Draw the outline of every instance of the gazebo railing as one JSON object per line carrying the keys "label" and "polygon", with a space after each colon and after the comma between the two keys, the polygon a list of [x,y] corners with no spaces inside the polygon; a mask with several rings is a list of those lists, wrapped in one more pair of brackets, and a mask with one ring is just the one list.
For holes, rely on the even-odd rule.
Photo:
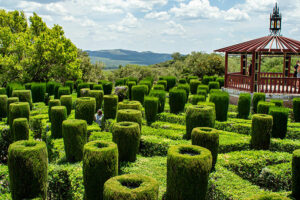
{"label": "gazebo railing", "polygon": [[[279,73],[269,72],[260,72],[260,77],[271,78],[279,78],[283,77],[283,73]],[[293,73],[292,75],[290,72],[289,77],[293,77]]]}
{"label": "gazebo railing", "polygon": [[250,91],[251,79],[251,77],[245,75],[241,75],[241,73],[229,73],[231,74],[227,74],[227,87],[229,88],[241,90],[248,91]]}
{"label": "gazebo railing", "polygon": [[300,93],[299,87],[297,87],[297,81],[300,81],[300,79],[288,77],[280,77],[276,78],[270,77],[260,77],[259,85],[258,87],[258,91],[266,93],[281,93],[296,94]]}

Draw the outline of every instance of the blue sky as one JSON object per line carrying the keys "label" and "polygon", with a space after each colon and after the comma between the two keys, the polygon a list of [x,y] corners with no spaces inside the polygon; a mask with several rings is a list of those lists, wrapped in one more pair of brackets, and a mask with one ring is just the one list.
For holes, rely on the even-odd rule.
{"label": "blue sky", "polygon": [[71,39],[79,48],[86,50],[117,49],[125,49],[141,51],[149,51],[169,53],[176,52],[180,52],[184,54],[194,51],[202,51],[210,53],[215,49],[252,39],[264,36],[269,34],[269,15],[277,1],[283,16],[283,26],[282,35],[300,40],[300,1],[290,0],[174,0],[48,0],[0,0],[0,8],[8,10],[23,10],[29,17],[34,11],[43,18],[50,27],[54,24],[58,24],[62,26],[67,37]]}

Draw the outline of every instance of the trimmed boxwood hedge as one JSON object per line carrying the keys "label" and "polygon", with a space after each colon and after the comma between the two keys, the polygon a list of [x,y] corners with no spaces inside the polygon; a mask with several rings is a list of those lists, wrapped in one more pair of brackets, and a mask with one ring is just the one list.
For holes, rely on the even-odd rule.
{"label": "trimmed boxwood hedge", "polygon": [[151,97],[147,96],[149,97],[145,97],[144,101],[145,105],[144,108],[145,106],[145,114],[148,126],[149,125],[151,125],[151,123],[155,122],[156,118],[157,113],[158,115],[158,111],[159,99],[156,97]]}
{"label": "trimmed boxwood hedge", "polygon": [[148,87],[145,85],[135,85],[137,86],[132,86],[131,93],[132,91],[132,100],[139,101],[143,106],[144,102],[144,96],[148,94]]}
{"label": "trimmed boxwood hedge", "polygon": [[77,97],[81,97],[81,95],[80,90],[84,88],[90,88],[88,83],[80,83],[77,87]]}
{"label": "trimmed boxwood hedge", "polygon": [[13,143],[9,146],[8,153],[8,168],[9,172],[10,188],[12,199],[29,199],[37,197],[42,197],[43,199],[47,199],[47,179],[48,157],[46,143],[34,140],[29,141],[25,140],[21,140]]}
{"label": "trimmed boxwood hedge", "polygon": [[136,85],[136,82],[134,81],[129,81],[127,82],[128,90],[129,98],[131,101],[132,97],[132,87]]}
{"label": "trimmed boxwood hedge", "polygon": [[15,82],[11,82],[13,83],[9,83],[6,87],[7,96],[10,97],[12,96],[12,92],[15,90],[24,90],[25,88],[21,83]]}
{"label": "trimmed boxwood hedge", "polygon": [[269,110],[271,107],[275,107],[275,104],[270,102],[260,101],[257,106],[257,113],[260,114],[269,114]]}
{"label": "trimmed boxwood hedge", "polygon": [[53,106],[51,109],[51,134],[52,138],[62,138],[62,122],[67,119],[67,111],[65,106]]}
{"label": "trimmed boxwood hedge", "polygon": [[100,84],[96,84],[93,86],[93,90],[102,90],[103,92],[103,86]]}
{"label": "trimmed boxwood hedge", "polygon": [[218,82],[219,82],[220,88],[224,87],[225,80],[224,77],[220,77],[215,80]]}
{"label": "trimmed boxwood hedge", "polygon": [[94,111],[98,111],[97,110],[102,108],[104,93],[103,91],[99,90],[90,90],[89,93],[89,97],[94,97],[96,101],[96,110]]}
{"label": "trimmed boxwood hedge", "polygon": [[26,140],[30,139],[29,138],[29,128],[28,119],[26,118],[16,118],[13,122],[12,131],[12,135],[13,141]]}
{"label": "trimmed boxwood hedge", "polygon": [[90,88],[83,88],[81,89],[80,90],[80,97],[89,97]]}
{"label": "trimmed boxwood hedge", "polygon": [[92,124],[94,120],[94,116],[96,108],[96,102],[95,98],[91,97],[79,97],[81,98],[77,98],[75,108],[75,119],[79,119],[86,120],[87,124],[91,125]]}
{"label": "trimmed boxwood hedge", "polygon": [[242,93],[239,95],[238,106],[238,117],[244,119],[248,119],[250,113],[251,105],[251,95],[248,93]]}
{"label": "trimmed boxwood hedge", "polygon": [[28,103],[29,102],[14,102],[16,103],[11,103],[9,107],[9,126],[12,128],[13,123],[14,119],[19,118],[27,118],[28,122],[29,121],[30,111],[30,107]]}
{"label": "trimmed boxwood hedge", "polygon": [[166,90],[168,91],[173,88],[176,84],[176,77],[172,76],[163,76],[165,77],[160,77],[161,80],[166,80],[167,81]]}
{"label": "trimmed boxwood hedge", "polygon": [[164,92],[165,88],[164,85],[158,84],[157,84],[153,86],[153,90],[163,90]]}
{"label": "trimmed boxwood hedge", "polygon": [[191,94],[197,94],[197,89],[198,87],[201,83],[202,82],[196,79],[192,79],[190,82],[190,90]]}
{"label": "trimmed boxwood hedge", "polygon": [[148,91],[147,93],[149,93],[152,87],[152,84],[150,80],[141,80],[139,83],[139,85],[146,85],[148,88],[147,92]]}
{"label": "trimmed boxwood hedge", "polygon": [[55,87],[54,85],[54,99],[59,99],[58,95],[58,91],[60,87],[61,87],[63,86],[59,83],[56,83]]}
{"label": "trimmed boxwood hedge", "polygon": [[112,142],[100,141],[95,140],[84,145],[83,154],[83,167],[82,165],[83,173],[83,182],[85,190],[85,199],[103,200],[103,193],[104,183],[110,178],[118,175],[118,149],[116,144]]}
{"label": "trimmed boxwood hedge", "polygon": [[271,136],[274,138],[279,138],[283,139],[286,137],[287,131],[288,120],[289,110],[288,108],[278,107],[271,107],[269,111],[269,116],[270,114],[273,118],[273,124]]}
{"label": "trimmed boxwood hedge", "polygon": [[139,174],[127,174],[125,175],[117,176],[110,179],[104,184],[104,190],[103,194],[104,200],[158,200],[159,184],[156,180],[150,177]]}
{"label": "trimmed boxwood hedge", "polygon": [[265,101],[266,96],[265,93],[255,93],[254,92],[252,101],[253,105],[253,112],[256,113],[257,113],[257,108],[259,101]]}
{"label": "trimmed boxwood hedge", "polygon": [[197,79],[198,81],[198,76],[189,76],[187,77],[187,81],[189,84],[192,79]]}
{"label": "trimmed boxwood hedge", "polygon": [[61,101],[58,99],[52,99],[54,100],[50,100],[48,104],[48,114],[49,120],[51,123],[51,108],[54,106],[61,106]]}
{"label": "trimmed boxwood hedge", "polygon": [[0,94],[3,95],[7,95],[6,88],[0,87]]}
{"label": "trimmed boxwood hedge", "polygon": [[138,153],[140,142],[141,137],[141,133],[139,124],[135,122],[124,121],[122,122],[115,123],[112,130],[113,140],[117,145],[118,146],[119,158],[120,161],[125,161],[134,162],[136,159],[136,154]]}
{"label": "trimmed boxwood hedge", "polygon": [[299,199],[300,197],[300,189],[299,191],[300,183],[300,149],[298,149],[293,152],[292,165],[292,195],[295,199]]}
{"label": "trimmed boxwood hedge", "polygon": [[103,87],[104,95],[110,95],[112,92],[113,87],[113,83],[109,81],[105,81],[104,83],[103,81],[103,85],[102,83]]}
{"label": "trimmed boxwood hedge", "polygon": [[75,81],[74,88],[77,92],[78,85],[84,82],[82,81],[84,80],[78,79]]}
{"label": "trimmed boxwood hedge", "polygon": [[279,107],[283,107],[284,105],[283,104],[283,100],[277,99],[270,99],[270,102],[275,104],[275,106]]}
{"label": "trimmed boxwood hedge", "polygon": [[9,97],[7,100],[7,125],[9,122],[9,107],[11,103],[19,102],[19,98],[17,97]]}
{"label": "trimmed boxwood hedge", "polygon": [[3,118],[7,117],[7,107],[8,99],[7,95],[0,95],[0,119]]}
{"label": "trimmed boxwood hedge", "polygon": [[115,80],[115,86],[120,86],[125,85],[125,79],[122,78],[120,79]]}
{"label": "trimmed boxwood hedge", "polygon": [[219,144],[219,131],[215,129],[208,127],[197,127],[192,130],[191,140],[192,138],[192,145],[195,145],[200,146],[206,148],[211,151],[212,157],[212,169],[214,169],[217,161]]}
{"label": "trimmed boxwood hedge", "polygon": [[188,81],[184,78],[181,78],[177,81],[181,84],[186,84],[187,82]]}
{"label": "trimmed boxwood hedge", "polygon": [[28,102],[30,106],[30,108],[31,110],[33,106],[32,102],[32,98],[31,91],[29,90],[14,90],[12,94],[12,97],[17,97],[19,98],[19,102]]}
{"label": "trimmed boxwood hedge", "polygon": [[189,99],[189,103],[191,103],[193,105],[197,105],[199,101],[200,102],[205,102],[206,101],[206,97],[203,95],[190,95]]}
{"label": "trimmed boxwood hedge", "polygon": [[198,85],[197,89],[197,93],[199,90],[206,90],[207,93],[209,93],[209,86],[207,85]]}
{"label": "trimmed boxwood hedge", "polygon": [[217,92],[210,95],[210,102],[213,102],[215,105],[216,120],[221,121],[227,121],[227,117],[229,105],[229,94],[226,92]]}
{"label": "trimmed boxwood hedge", "polygon": [[206,85],[210,84],[208,83],[214,81],[216,80],[214,76],[209,76],[205,75],[204,77],[203,75],[202,83]]}
{"label": "trimmed boxwood hedge", "polygon": [[[45,101],[46,85],[45,83],[32,83],[31,88],[32,96],[32,100],[34,103],[37,102],[43,102]],[[20,101],[22,100],[20,99],[19,99]]]}
{"label": "trimmed boxwood hedge", "polygon": [[166,91],[167,91],[167,81],[165,80],[158,80],[157,83],[157,85],[163,85]]}
{"label": "trimmed boxwood hedge", "polygon": [[49,82],[47,82],[46,87],[46,93],[50,94],[48,95],[51,96],[55,94],[55,85],[58,83],[51,81]]}
{"label": "trimmed boxwood hedge", "polygon": [[62,132],[64,143],[64,147],[66,155],[67,160],[70,162],[74,162],[81,161],[83,156],[83,148],[87,141],[87,124],[85,120],[72,119],[63,121],[62,128]]}
{"label": "trimmed boxwood hedge", "polygon": [[213,82],[209,82],[208,87],[209,87],[209,91],[211,91],[213,89],[220,89],[220,85],[219,82],[215,81],[211,81]]}
{"label": "trimmed boxwood hedge", "polygon": [[104,95],[104,107],[103,105],[104,117],[106,119],[115,119],[116,117],[117,112],[118,108],[118,96],[116,95]]}
{"label": "trimmed boxwood hedge", "polygon": [[139,124],[141,130],[142,124],[142,114],[140,110],[126,109],[121,109],[123,110],[118,110],[116,119],[118,123],[119,122],[125,122],[123,121],[131,122],[135,122]]}
{"label": "trimmed boxwood hedge", "polygon": [[159,99],[158,112],[159,113],[165,112],[164,111],[166,99],[166,92],[162,90],[151,90],[150,94],[149,95],[149,96],[156,97]]}
{"label": "trimmed boxwood hedge", "polygon": [[210,151],[202,147],[197,146],[193,145],[179,145],[175,146],[171,146],[168,151],[167,160],[167,185],[166,198],[169,200],[181,200],[185,199],[192,200],[203,200],[205,199],[208,186],[208,182],[209,174],[211,170],[212,166],[212,156]]}
{"label": "trimmed boxwood hedge", "polygon": [[250,145],[251,143],[251,148],[260,150],[261,149],[265,150],[269,149],[270,144],[271,132],[272,132],[273,120],[272,116],[264,114],[254,114],[252,118],[252,127],[251,138]]}
{"label": "trimmed boxwood hedge", "polygon": [[59,100],[61,96],[64,95],[70,95],[71,94],[70,89],[69,87],[59,87],[58,92],[58,98]]}
{"label": "trimmed boxwood hedge", "polygon": [[184,109],[186,101],[186,91],[182,89],[180,89],[174,88],[170,90],[169,94],[169,98],[170,112],[173,113],[177,114],[177,113],[185,111],[184,110]]}
{"label": "trimmed boxwood hedge", "polygon": [[60,98],[61,105],[66,107],[67,111],[67,115],[70,115],[72,110],[73,103],[72,100],[72,96],[70,95],[62,95]]}
{"label": "trimmed boxwood hedge", "polygon": [[289,200],[291,199],[284,196],[282,196],[278,194],[261,194],[259,195],[254,195],[251,197],[245,200]]}
{"label": "trimmed boxwood hedge", "polygon": [[208,94],[206,89],[202,89],[200,88],[199,90],[199,86],[197,90],[197,95],[202,95],[206,97],[204,98],[206,98]]}
{"label": "trimmed boxwood hedge", "polygon": [[186,92],[186,100],[188,100],[189,95],[190,91],[190,87],[189,84],[178,84],[177,88],[180,89],[184,89]]}
{"label": "trimmed boxwood hedge", "polygon": [[66,81],[65,84],[65,86],[70,88],[70,94],[74,93],[73,92],[74,86],[74,81]]}
{"label": "trimmed boxwood hedge", "polygon": [[293,113],[295,122],[300,122],[300,98],[293,98]]}
{"label": "trimmed boxwood hedge", "polygon": [[197,127],[211,127],[213,128],[215,124],[215,112],[213,107],[202,105],[194,105],[188,107],[186,113],[186,136],[185,134],[186,139],[191,139],[191,134],[193,129]]}
{"label": "trimmed boxwood hedge", "polygon": [[118,105],[118,110],[129,109],[137,110],[141,110],[142,108],[142,106],[140,102],[138,101],[130,101],[126,100],[122,102],[119,102]]}

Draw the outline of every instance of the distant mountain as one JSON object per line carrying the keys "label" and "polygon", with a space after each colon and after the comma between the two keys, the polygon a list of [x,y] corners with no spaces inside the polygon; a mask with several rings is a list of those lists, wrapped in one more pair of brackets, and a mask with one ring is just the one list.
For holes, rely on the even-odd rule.
{"label": "distant mountain", "polygon": [[92,63],[94,63],[97,61],[103,62],[106,64],[106,68],[110,69],[119,67],[119,65],[134,64],[145,65],[149,65],[158,63],[166,61],[172,59],[171,54],[158,53],[150,52],[151,51],[140,52],[128,50],[119,49],[115,49],[113,50],[104,50],[94,51],[86,50],[86,51],[89,55],[91,58]]}

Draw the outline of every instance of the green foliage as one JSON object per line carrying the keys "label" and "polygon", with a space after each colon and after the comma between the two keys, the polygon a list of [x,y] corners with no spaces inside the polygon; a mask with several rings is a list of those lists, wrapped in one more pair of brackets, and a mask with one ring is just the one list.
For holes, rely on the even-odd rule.
{"label": "green foliage", "polygon": [[255,93],[254,92],[252,101],[253,105],[253,112],[256,113],[257,113],[257,108],[259,101],[265,101],[266,96],[265,93]]}
{"label": "green foliage", "polygon": [[156,118],[156,116],[158,112],[159,99],[156,97],[145,97],[144,101],[145,107],[145,113],[148,126],[149,125],[153,122],[155,122]]}
{"label": "green foliage", "polygon": [[159,78],[161,79],[159,80],[165,80],[167,81],[166,90],[168,91],[173,88],[176,84],[176,77],[172,76],[164,76]]}
{"label": "green foliage", "polygon": [[49,101],[48,110],[48,114],[49,120],[51,123],[51,108],[54,106],[61,106],[61,101],[57,99],[54,99]]}
{"label": "green foliage", "polygon": [[6,88],[0,87],[0,94],[3,95],[7,95]]}
{"label": "green foliage", "polygon": [[288,120],[289,110],[288,108],[278,107],[271,107],[269,111],[269,116],[270,114],[273,118],[273,124],[271,136],[274,138],[279,138],[283,139],[286,137],[287,131]]}
{"label": "green foliage", "polygon": [[300,98],[293,98],[293,110],[294,118],[295,122],[300,122]]}
{"label": "green foliage", "polygon": [[26,102],[14,102],[16,103],[11,103],[9,107],[9,123],[10,127],[12,127],[14,119],[19,118],[27,118],[28,122],[29,121],[30,109],[29,104]]}
{"label": "green foliage", "polygon": [[128,90],[129,98],[131,101],[132,97],[132,87],[136,85],[136,82],[134,81],[129,81],[127,82]]}
{"label": "green foliage", "polygon": [[44,142],[34,141],[26,141],[22,140],[14,143],[10,145],[8,152],[8,162],[10,185],[12,199],[23,199],[39,197],[46,199],[47,195],[47,178],[48,158],[46,146]]}
{"label": "green foliage", "polygon": [[103,108],[104,114],[105,119],[115,119],[116,117],[117,112],[118,108],[118,96],[116,95],[104,95],[104,104]]}
{"label": "green foliage", "polygon": [[220,88],[224,87],[224,83],[225,83],[224,77],[220,77],[215,80],[218,82],[219,82]]}
{"label": "green foliage", "polygon": [[270,102],[260,101],[257,106],[257,113],[262,114],[269,114],[269,111],[271,107],[275,107],[275,104]]}
{"label": "green foliage", "polygon": [[148,87],[145,85],[135,85],[137,86],[132,86],[131,93],[132,91],[132,100],[137,101],[139,101],[143,106],[144,102],[144,96],[148,94]]}
{"label": "green foliage", "polygon": [[165,88],[164,85],[156,84],[158,85],[154,85],[153,88],[153,90],[163,90],[164,92]]}
{"label": "green foliage", "polygon": [[149,93],[152,87],[152,82],[149,80],[141,80],[139,83],[139,85],[146,85],[148,88],[147,92],[148,90],[147,95]]}
{"label": "green foliage", "polygon": [[209,86],[207,85],[198,85],[197,90],[197,92],[201,90],[206,90],[207,93],[209,93]]}
{"label": "green foliage", "polygon": [[28,102],[30,106],[31,110],[33,106],[32,101],[31,91],[29,90],[15,90],[14,92],[13,90],[12,97],[18,97],[19,101],[22,102]]}
{"label": "green foliage", "polygon": [[200,95],[205,97],[205,100],[208,95],[207,90],[201,89],[198,88],[197,91],[197,95]]}
{"label": "green foliage", "polygon": [[54,99],[59,99],[58,96],[58,91],[59,89],[62,85],[60,83],[56,83],[54,87]]}
{"label": "green foliage", "polygon": [[118,149],[116,144],[112,142],[108,142],[97,140],[99,141],[93,141],[88,143],[84,145],[83,154],[83,166],[82,164],[83,172],[83,176],[85,191],[85,198],[88,199],[99,199],[99,200],[103,199],[103,191],[104,183],[110,178],[118,175]]}
{"label": "green foliage", "polygon": [[102,108],[103,98],[104,96],[104,92],[101,90],[90,90],[88,95],[90,96],[88,97],[94,97],[96,101],[96,110],[94,111],[98,111],[97,110]]}
{"label": "green foliage", "polygon": [[186,84],[187,82],[188,81],[184,78],[180,78],[178,82],[181,84]]}
{"label": "green foliage", "polygon": [[124,100],[126,101],[120,102],[118,104],[118,110],[127,109],[141,110],[142,108],[142,106],[140,102],[138,101],[128,101]]}
{"label": "green foliage", "polygon": [[211,83],[210,81],[208,85],[209,87],[209,91],[211,91],[213,89],[220,89],[220,85],[219,82],[215,81],[211,81]]}
{"label": "green foliage", "polygon": [[51,108],[51,136],[54,138],[61,138],[62,136],[62,125],[63,121],[67,119],[67,111],[65,106],[54,106],[52,107]]}
{"label": "green foliage", "polygon": [[46,87],[46,92],[51,96],[55,94],[55,85],[57,85],[57,83],[53,81],[49,81],[51,82],[47,82]]}
{"label": "green foliage", "polygon": [[210,102],[213,102],[215,105],[216,116],[216,120],[221,121],[227,121],[227,117],[229,104],[229,94],[226,92],[219,92],[211,94],[210,98]]}
{"label": "green foliage", "polygon": [[139,124],[140,130],[142,126],[142,114],[140,110],[126,109],[121,109],[123,110],[118,110],[117,115],[117,120],[115,121],[120,122],[135,122]]}
{"label": "green foliage", "polygon": [[95,98],[91,97],[79,97],[81,98],[77,98],[75,108],[75,119],[79,119],[86,120],[87,124],[91,125],[92,124],[94,120],[94,116],[96,108],[96,102]]}
{"label": "green foliage", "polygon": [[115,86],[120,86],[125,85],[125,79],[122,78],[120,79],[115,80]]}
{"label": "green foliage", "polygon": [[187,101],[189,96],[190,90],[190,88],[189,84],[178,84],[177,87],[179,89],[184,89],[186,92],[186,99]]}
{"label": "green foliage", "polygon": [[199,101],[200,102],[205,102],[206,101],[206,97],[203,95],[191,95],[189,98],[189,103],[191,103],[193,105],[197,105]]}
{"label": "green foliage", "polygon": [[29,138],[29,128],[28,119],[26,118],[17,118],[13,121],[12,130],[12,135],[13,141],[26,140],[30,139]]}
{"label": "green foliage", "polygon": [[170,112],[173,113],[177,114],[178,113],[184,111],[184,107],[186,102],[186,91],[182,89],[173,88],[171,91],[170,89],[169,96]]}
{"label": "green foliage", "polygon": [[209,82],[215,81],[215,78],[212,76],[208,76],[207,75],[203,76],[203,78],[202,83],[206,85],[209,85]]}
{"label": "green foliage", "polygon": [[93,90],[103,90],[103,86],[100,84],[96,84],[93,86]]}
{"label": "green foliage", "polygon": [[284,105],[283,104],[283,100],[277,99],[270,99],[270,102],[275,104],[275,106],[279,107],[283,107]]}
{"label": "green foliage", "polygon": [[81,89],[87,88],[91,88],[89,86],[89,84],[85,83],[80,83],[79,85],[78,83],[77,90],[77,97],[81,97],[81,92],[80,94]]}
{"label": "green foliage", "polygon": [[70,95],[62,95],[60,98],[61,105],[66,107],[67,111],[67,115],[70,115],[72,110],[73,103],[72,102],[72,96]]}
{"label": "green foliage", "polygon": [[73,92],[74,86],[74,81],[66,81],[65,84],[65,86],[70,88],[70,94],[74,93]]}
{"label": "green foliage", "polygon": [[89,94],[90,88],[84,88],[80,89],[80,97],[89,97]]}
{"label": "green foliage", "polygon": [[296,199],[298,199],[300,196],[299,185],[300,187],[300,150],[298,149],[293,152],[292,167],[292,196]]}
{"label": "green foliage", "polygon": [[190,88],[191,94],[197,94],[197,89],[198,87],[201,83],[202,82],[196,79],[192,79],[190,82]]}
{"label": "green foliage", "polygon": [[109,81],[105,81],[104,83],[103,81],[103,85],[102,83],[103,87],[104,95],[110,95],[112,91],[113,85],[113,83]]}
{"label": "green foliage", "polygon": [[159,101],[158,108],[158,113],[160,113],[164,112],[166,99],[166,92],[163,90],[151,90],[150,94],[149,95],[149,96],[156,97],[157,97]]}
{"label": "green foliage", "polygon": [[238,116],[239,118],[248,119],[250,113],[251,103],[251,95],[248,93],[242,93],[239,95],[238,106]]}
{"label": "green foliage", "polygon": [[12,103],[19,102],[19,98],[17,97],[9,97],[7,100],[7,120],[8,118],[7,123],[9,122],[9,105]]}
{"label": "green foliage", "polygon": [[7,103],[8,99],[7,95],[0,95],[0,118],[4,118],[7,117],[7,110],[8,106]]}
{"label": "green foliage", "polygon": [[71,94],[70,89],[70,87],[59,87],[58,92],[58,98],[61,99],[59,98],[63,95],[70,95]]}
{"label": "green foliage", "polygon": [[32,95],[32,99],[34,103],[39,102],[44,102],[45,98],[46,88],[46,84],[44,83],[32,83],[31,88]]}
{"label": "green foliage", "polygon": [[198,79],[198,76],[189,76],[187,77],[187,81],[189,84],[191,80],[194,79]]}
{"label": "green foliage", "polygon": [[[11,83],[10,83],[6,86],[7,96],[10,97],[11,97],[14,90],[23,90],[25,89],[23,85],[21,83],[13,82]],[[6,79],[7,81],[7,76]]]}
{"label": "green foliage", "polygon": [[271,132],[272,132],[273,120],[272,116],[263,114],[254,114],[252,118],[252,124],[251,143],[251,147],[254,149],[269,149],[270,144]]}
{"label": "green foliage", "polygon": [[163,85],[166,91],[167,89],[167,80],[158,80],[157,83],[157,85]]}

